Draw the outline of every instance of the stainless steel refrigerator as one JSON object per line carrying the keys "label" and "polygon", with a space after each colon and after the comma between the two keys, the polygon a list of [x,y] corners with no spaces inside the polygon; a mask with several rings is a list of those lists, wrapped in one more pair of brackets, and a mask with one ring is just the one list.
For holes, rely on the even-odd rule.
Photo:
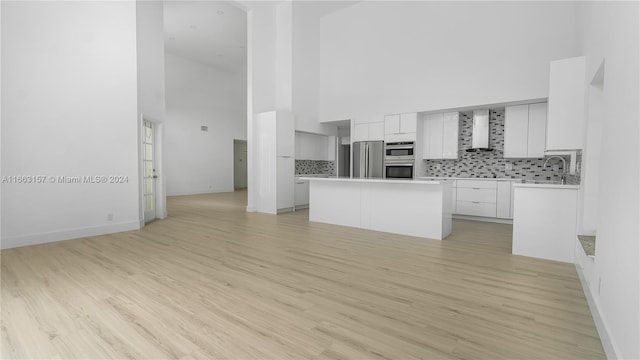
{"label": "stainless steel refrigerator", "polygon": [[363,142],[357,142],[353,143],[353,178],[383,178],[384,156],[384,145],[383,141],[367,141]]}

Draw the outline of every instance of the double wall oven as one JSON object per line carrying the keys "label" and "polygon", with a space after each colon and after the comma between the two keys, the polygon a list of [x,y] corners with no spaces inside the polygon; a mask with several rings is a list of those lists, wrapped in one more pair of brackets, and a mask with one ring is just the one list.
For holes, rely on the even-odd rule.
{"label": "double wall oven", "polygon": [[385,164],[384,177],[388,179],[414,179],[415,157],[414,151],[415,151],[414,142],[393,142],[385,144]]}

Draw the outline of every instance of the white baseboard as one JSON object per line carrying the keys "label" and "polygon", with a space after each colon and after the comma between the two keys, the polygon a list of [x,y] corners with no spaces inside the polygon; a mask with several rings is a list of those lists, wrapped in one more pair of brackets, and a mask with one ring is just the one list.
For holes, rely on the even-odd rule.
{"label": "white baseboard", "polygon": [[584,275],[581,267],[579,264],[575,264],[576,269],[591,313],[598,333],[604,349],[607,359],[611,360],[618,359],[616,348],[607,326],[602,317],[597,301],[593,296]]}
{"label": "white baseboard", "polygon": [[66,229],[57,231],[42,233],[6,237],[4,237],[0,240],[0,248],[5,249],[67,240],[113,233],[140,229],[140,223],[137,221],[124,222],[81,228]]}
{"label": "white baseboard", "polygon": [[475,221],[490,222],[494,223],[509,224],[513,224],[513,220],[511,219],[494,218],[490,217],[471,216],[467,215],[463,215],[453,214],[452,217],[454,219],[470,220]]}

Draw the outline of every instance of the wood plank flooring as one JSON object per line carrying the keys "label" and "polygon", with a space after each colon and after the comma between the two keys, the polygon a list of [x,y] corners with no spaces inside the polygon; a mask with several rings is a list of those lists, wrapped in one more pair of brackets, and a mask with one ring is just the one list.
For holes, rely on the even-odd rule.
{"label": "wood plank flooring", "polygon": [[443,242],[309,222],[307,210],[278,216],[245,212],[246,192],[221,194],[175,197],[168,199],[169,218],[149,224],[143,230],[6,250],[2,251],[2,358],[133,359],[484,359],[601,359],[605,356],[573,265],[510,255],[511,225],[455,220],[453,234]]}

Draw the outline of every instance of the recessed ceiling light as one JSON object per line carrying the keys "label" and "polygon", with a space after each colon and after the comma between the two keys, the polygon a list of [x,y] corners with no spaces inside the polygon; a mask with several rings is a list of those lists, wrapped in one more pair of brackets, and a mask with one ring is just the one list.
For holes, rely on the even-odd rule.
{"label": "recessed ceiling light", "polygon": [[224,11],[222,10],[217,10],[217,12],[215,12],[219,15],[224,15]]}

